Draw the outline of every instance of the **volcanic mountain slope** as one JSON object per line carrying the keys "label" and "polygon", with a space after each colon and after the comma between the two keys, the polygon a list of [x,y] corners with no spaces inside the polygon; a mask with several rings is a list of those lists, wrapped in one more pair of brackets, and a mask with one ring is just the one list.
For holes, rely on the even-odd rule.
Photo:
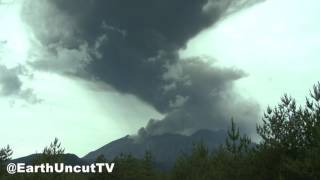
{"label": "volcanic mountain slope", "polygon": [[[122,154],[130,154],[137,158],[143,158],[147,151],[151,153],[153,157],[154,162],[156,166],[162,169],[169,169],[174,163],[177,157],[185,153],[187,154],[191,152],[194,144],[197,143],[203,143],[207,146],[210,151],[218,147],[225,142],[226,132],[221,130],[221,131],[200,130],[189,136],[177,134],[171,134],[169,133],[161,135],[148,136],[143,138],[139,138],[133,137],[128,135],[124,137],[107,144],[100,148],[87,154],[87,155],[82,158],[80,158],[73,154],[63,154],[64,163],[68,165],[81,165],[88,164],[94,162],[99,155],[104,155],[107,160],[112,160],[116,157]],[[31,154],[31,155],[12,160],[11,162],[16,163],[20,163],[33,164],[35,159],[39,158],[40,154]]]}
{"label": "volcanic mountain slope", "polygon": [[155,161],[156,162],[161,164],[172,165],[178,156],[184,153],[190,153],[192,150],[193,144],[201,142],[208,146],[209,150],[216,148],[220,145],[224,143],[226,135],[226,131],[215,131],[215,132],[208,130],[200,130],[189,136],[176,134],[168,134],[158,135],[146,137],[142,139],[136,139],[129,136],[124,137],[114,141],[96,150],[91,152],[82,158],[89,162],[93,161],[100,155],[104,155],[108,159],[112,159],[121,154],[130,154],[138,158],[142,158],[145,154],[146,151],[151,152],[152,155]]}

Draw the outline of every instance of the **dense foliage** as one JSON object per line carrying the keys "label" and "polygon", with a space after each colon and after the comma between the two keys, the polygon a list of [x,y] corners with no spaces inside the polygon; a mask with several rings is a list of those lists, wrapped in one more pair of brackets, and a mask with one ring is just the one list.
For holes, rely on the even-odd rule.
{"label": "dense foliage", "polygon": [[[88,175],[80,174],[67,174],[57,175],[55,174],[43,175],[36,174],[32,175],[17,175],[11,176],[4,173],[3,168],[5,163],[9,161],[12,154],[12,150],[9,146],[0,150],[1,179],[88,179],[92,180],[99,179],[133,180],[137,179],[148,180],[160,179],[177,180],[239,180],[243,179],[266,180],[315,180],[320,179],[320,83],[314,86],[304,106],[298,106],[293,98],[286,95],[282,98],[280,103],[274,108],[268,107],[261,124],[257,126],[257,132],[262,140],[257,144],[252,143],[246,135],[242,135],[232,119],[231,126],[228,132],[226,141],[224,145],[212,152],[210,152],[204,143],[200,142],[196,143],[191,154],[182,154],[176,161],[172,169],[168,171],[162,171],[157,169],[150,152],[146,152],[144,159],[138,159],[130,155],[121,155],[114,160],[116,167],[113,173],[95,174]],[[57,139],[50,146],[45,149],[39,159],[35,159],[35,163],[48,162],[61,162],[64,151]],[[105,157],[99,156],[95,162],[106,162]]]}

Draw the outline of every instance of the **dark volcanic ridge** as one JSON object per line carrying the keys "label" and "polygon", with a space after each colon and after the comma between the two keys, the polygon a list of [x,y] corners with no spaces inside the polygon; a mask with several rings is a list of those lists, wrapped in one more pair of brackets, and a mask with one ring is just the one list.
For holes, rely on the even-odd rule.
{"label": "dark volcanic ridge", "polygon": [[[162,169],[166,169],[171,167],[179,155],[191,153],[194,143],[203,143],[207,146],[209,150],[213,150],[218,147],[225,142],[227,132],[223,130],[217,131],[206,130],[202,129],[189,136],[185,135],[176,134],[168,133],[161,135],[147,136],[142,139],[138,139],[134,137],[128,135],[124,137],[109,143],[96,150],[93,151],[81,158],[73,154],[65,154],[63,158],[65,164],[70,165],[82,165],[91,163],[95,161],[98,156],[103,155],[108,160],[112,160],[116,157],[122,154],[129,154],[137,158],[143,158],[147,151],[151,153],[155,164]],[[35,159],[41,155],[39,154],[33,154],[28,156],[12,160],[11,162],[16,163],[21,163],[32,164]]]}

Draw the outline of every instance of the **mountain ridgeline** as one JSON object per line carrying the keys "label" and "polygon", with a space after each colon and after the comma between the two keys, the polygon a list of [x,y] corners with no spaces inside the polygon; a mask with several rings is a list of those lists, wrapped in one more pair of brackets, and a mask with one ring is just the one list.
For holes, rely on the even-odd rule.
{"label": "mountain ridgeline", "polygon": [[194,144],[201,142],[207,145],[210,150],[217,148],[225,142],[226,135],[226,131],[221,130],[217,131],[206,130],[202,129],[189,136],[176,134],[168,134],[149,136],[138,140],[133,137],[127,136],[114,141],[96,150],[91,152],[82,158],[89,162],[93,161],[100,155],[102,155],[108,159],[113,159],[121,154],[130,154],[137,158],[143,158],[146,152],[150,152],[154,158],[155,162],[161,164],[165,166],[171,166],[179,155],[184,153],[188,154],[191,153]]}
{"label": "mountain ridgeline", "polygon": [[[124,137],[109,143],[100,148],[89,153],[82,158],[80,158],[73,154],[63,154],[63,163],[70,165],[79,165],[88,164],[94,162],[99,156],[103,155],[106,159],[111,161],[122,154],[127,155],[131,155],[136,158],[141,159],[144,157],[146,152],[150,152],[157,167],[161,169],[168,169],[172,167],[175,161],[179,155],[184,154],[190,154],[192,151],[193,145],[200,142],[207,145],[208,149],[213,150],[217,148],[224,143],[226,136],[226,131],[214,131],[202,129],[189,136],[177,134],[169,134],[169,133],[161,135],[149,136],[142,139],[138,140],[128,135]],[[42,154],[34,154],[27,156],[12,160],[11,162],[18,163],[22,162],[28,164],[32,164],[34,160],[39,158]]]}

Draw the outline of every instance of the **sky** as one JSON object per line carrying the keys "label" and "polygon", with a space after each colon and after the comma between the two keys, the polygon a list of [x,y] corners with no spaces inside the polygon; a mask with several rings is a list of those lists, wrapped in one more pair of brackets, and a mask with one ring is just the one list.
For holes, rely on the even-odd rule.
{"label": "sky", "polygon": [[314,84],[319,81],[319,77],[320,63],[319,59],[320,45],[320,24],[316,22],[320,17],[319,9],[320,7],[320,2],[316,0],[308,0],[303,2],[296,0],[269,0],[254,7],[241,12],[229,18],[210,28],[189,41],[187,48],[181,51],[181,54],[186,57],[191,56],[211,56],[218,65],[228,67],[233,66],[244,70],[249,76],[236,82],[239,91],[245,96],[256,99],[263,108],[276,105],[282,95],[286,93],[296,98],[298,102],[303,103],[307,94]]}
{"label": "sky", "polygon": [[[25,88],[32,88],[41,99],[39,103],[31,103],[18,93],[11,96],[2,96],[0,100],[1,116],[0,147],[5,147],[8,143],[14,150],[13,157],[19,157],[42,151],[44,147],[48,145],[56,136],[61,141],[67,152],[72,152],[80,155],[84,155],[89,152],[111,141],[129,134],[135,133],[151,117],[161,117],[162,115],[132,95],[123,95],[114,91],[109,87],[96,91],[99,86],[106,86],[74,78],[69,78],[58,74],[43,72],[33,72],[33,78],[22,76]],[[2,5],[0,11],[0,23],[4,25],[0,31],[0,41],[5,43],[5,48],[1,49],[1,64],[6,64],[9,68],[17,66],[18,62],[26,63],[28,56],[28,49],[32,49],[31,42],[28,42],[28,36],[29,30],[19,16],[21,10],[20,3],[12,5]],[[130,117],[131,122],[125,121]]]}
{"label": "sky", "polygon": [[[99,11],[94,4],[87,7],[95,9],[96,14],[81,10],[87,5],[81,3],[75,8],[60,0],[55,4],[26,0],[0,4],[0,83],[1,87],[0,106],[1,110],[0,131],[0,148],[8,144],[14,149],[14,157],[19,157],[40,151],[56,137],[60,139],[67,152],[71,152],[81,156],[111,141],[129,134],[136,134],[140,136],[153,135],[169,132],[186,134],[205,127],[215,130],[226,127],[231,116],[235,116],[243,130],[250,135],[267,105],[276,105],[282,94],[288,93],[302,102],[313,84],[318,81],[320,42],[320,24],[316,22],[320,17],[320,3],[316,0],[269,0],[226,17],[219,21],[211,14],[201,15],[196,9],[200,4],[184,5],[191,10],[186,12],[191,17],[179,25],[184,16],[178,16],[169,22],[156,21],[159,15],[150,15],[150,19],[133,19],[136,24],[132,24],[122,18],[121,14],[137,15],[135,11],[129,12],[112,11],[108,14]],[[29,10],[30,5],[39,9],[36,13]],[[151,13],[143,8],[140,13]],[[184,25],[190,25],[190,30],[185,30]],[[52,17],[52,21],[48,22],[46,17]],[[140,34],[147,27],[151,29]],[[102,20],[94,25],[96,19]],[[178,2],[170,6],[179,6]],[[175,11],[167,11],[175,15]]]}

